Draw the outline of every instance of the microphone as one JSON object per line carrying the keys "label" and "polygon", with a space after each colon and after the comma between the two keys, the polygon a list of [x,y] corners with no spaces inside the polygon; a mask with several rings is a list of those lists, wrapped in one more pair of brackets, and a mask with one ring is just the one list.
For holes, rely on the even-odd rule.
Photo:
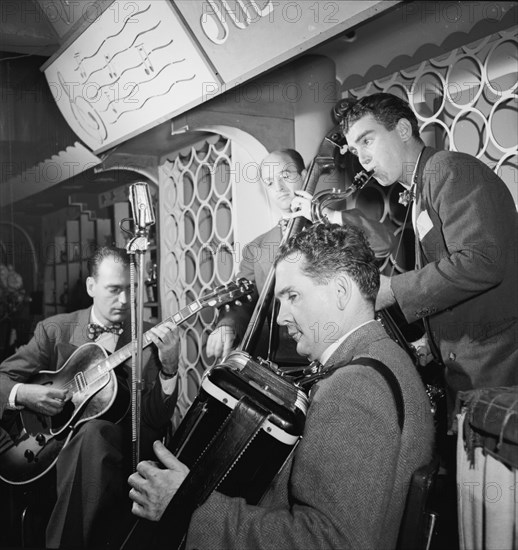
{"label": "microphone", "polygon": [[152,204],[152,199],[148,185],[143,182],[138,182],[130,185],[129,194],[129,200],[131,204],[136,233],[142,233],[146,231],[148,227],[155,223],[155,216]]}

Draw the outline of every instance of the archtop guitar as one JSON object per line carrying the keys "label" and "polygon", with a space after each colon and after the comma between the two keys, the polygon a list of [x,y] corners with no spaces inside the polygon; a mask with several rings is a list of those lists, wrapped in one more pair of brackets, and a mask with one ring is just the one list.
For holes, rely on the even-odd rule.
{"label": "archtop guitar", "polygon": [[[48,416],[26,409],[17,412],[13,423],[10,427],[10,438],[3,429],[0,434],[6,437],[0,443],[0,478],[10,484],[24,484],[35,480],[47,473],[56,462],[61,451],[71,438],[76,427],[84,422],[110,413],[110,420],[116,421],[121,419],[127,411],[127,407],[115,412],[109,411],[117,397],[117,378],[113,371],[132,355],[132,341],[110,355],[99,345],[93,342],[84,344],[77,348],[60,369],[56,371],[41,371],[30,379],[27,383],[53,386],[60,389],[67,388],[71,397],[66,403],[62,412],[53,416]],[[207,306],[218,307],[250,295],[254,289],[254,285],[246,279],[242,278],[236,281],[218,287],[159,324],[171,321],[178,326]],[[150,330],[143,334],[143,349],[151,344]]]}

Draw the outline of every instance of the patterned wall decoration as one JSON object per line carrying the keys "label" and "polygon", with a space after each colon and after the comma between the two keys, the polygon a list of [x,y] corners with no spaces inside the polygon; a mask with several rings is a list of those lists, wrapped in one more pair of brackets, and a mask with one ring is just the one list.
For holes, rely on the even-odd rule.
{"label": "patterned wall decoration", "polygon": [[[160,199],[160,264],[163,318],[175,313],[207,292],[233,279],[235,264],[233,254],[234,234],[233,230],[230,140],[215,135],[162,162],[159,173]],[[214,363],[205,356],[205,345],[208,334],[212,331],[217,311],[207,307],[182,325],[181,352],[182,363],[179,407],[180,415],[184,414],[198,390],[203,372]]]}
{"label": "patterned wall decoration", "polygon": [[217,81],[170,3],[165,0],[114,1],[84,32],[45,67],[45,75],[54,98],[64,117],[77,135],[95,152],[103,151],[188,108],[200,99],[206,83]]}
{"label": "patterned wall decoration", "polygon": [[[342,95],[356,97],[380,91],[390,92],[410,100],[421,123],[423,139],[427,145],[458,150],[476,155],[489,165],[504,179],[518,203],[518,161],[517,61],[517,42],[516,29],[512,29],[404,70],[356,89],[342,91]],[[160,168],[161,294],[164,298],[163,317],[173,314],[205,291],[232,279],[235,271],[233,256],[235,221],[232,208],[231,145],[229,140],[216,136],[165,160]],[[399,250],[381,267],[385,272],[406,270],[413,267],[414,236],[406,208],[397,201],[403,188],[397,184],[387,188],[371,183],[350,199],[349,206],[358,208],[389,226],[401,243]],[[186,411],[197,392],[204,371],[212,365],[205,355],[205,342],[215,319],[215,311],[207,308],[183,327],[180,416]]]}
{"label": "patterned wall decoration", "polygon": [[[506,182],[518,206],[518,70],[518,28],[514,27],[506,31],[492,35],[436,58],[428,60],[379,80],[370,82],[359,88],[342,91],[342,97],[358,98],[376,92],[389,92],[408,100],[415,112],[420,123],[422,137],[426,145],[441,149],[454,150],[472,154],[487,164]],[[394,233],[398,239],[402,235],[400,248],[385,268],[385,272],[392,271],[399,272],[413,267],[414,239],[410,220],[406,215],[408,209],[398,203],[399,194],[403,189],[399,184],[384,188],[375,183],[370,183],[350,201],[350,206],[361,208],[393,228]]]}

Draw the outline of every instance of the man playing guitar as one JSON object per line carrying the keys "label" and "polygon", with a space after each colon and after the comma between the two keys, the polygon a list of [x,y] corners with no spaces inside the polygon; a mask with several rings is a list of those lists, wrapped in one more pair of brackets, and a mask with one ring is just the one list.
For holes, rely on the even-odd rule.
{"label": "man playing guitar", "polygon": [[[93,299],[92,307],[71,313],[57,315],[40,322],[31,341],[0,365],[0,417],[6,430],[11,433],[17,422],[9,422],[15,415],[26,413],[42,423],[41,432],[35,437],[42,450],[54,453],[46,472],[55,464],[57,500],[52,511],[46,533],[46,547],[101,548],[118,538],[113,526],[124,530],[124,519],[129,510],[125,479],[131,467],[131,419],[129,413],[129,399],[130,367],[123,362],[102,377],[100,384],[105,386],[85,405],[72,396],[88,390],[81,386],[92,369],[85,369],[75,363],[87,362],[97,354],[102,359],[110,353],[112,358],[131,340],[129,295],[130,287],[129,258],[124,249],[102,247],[94,253],[88,264],[87,292]],[[166,321],[146,332],[150,345],[143,353],[143,388],[141,406],[141,455],[150,457],[152,441],[163,436],[175,408],[179,346],[179,337],[174,322]],[[26,449],[15,473],[38,466],[39,457],[44,461],[44,451]],[[60,375],[53,384],[50,372],[46,383],[31,383],[40,371],[60,371]],[[0,444],[0,463],[9,453],[10,441],[5,432]],[[66,384],[56,383],[73,369],[70,379]],[[81,353],[71,357],[82,346]]]}

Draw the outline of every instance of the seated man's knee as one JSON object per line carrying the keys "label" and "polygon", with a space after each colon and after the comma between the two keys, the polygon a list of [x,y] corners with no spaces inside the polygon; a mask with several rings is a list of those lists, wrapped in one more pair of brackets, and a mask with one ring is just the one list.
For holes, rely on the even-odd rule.
{"label": "seated man's knee", "polygon": [[111,446],[115,446],[119,447],[122,443],[122,431],[120,426],[108,421],[97,419],[92,419],[80,426],[77,432],[73,437],[77,446],[79,443],[87,449],[93,450],[99,443],[107,443]]}

